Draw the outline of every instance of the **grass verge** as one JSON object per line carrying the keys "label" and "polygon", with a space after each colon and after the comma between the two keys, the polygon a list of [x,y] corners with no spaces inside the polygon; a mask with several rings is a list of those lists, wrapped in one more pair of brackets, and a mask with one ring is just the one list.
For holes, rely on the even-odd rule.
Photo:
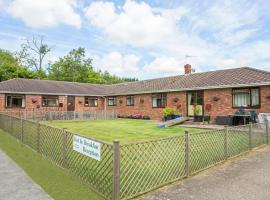
{"label": "grass verge", "polygon": [[76,178],[71,175],[66,171],[43,158],[38,154],[26,146],[22,144],[12,137],[0,130],[0,148],[22,168],[26,173],[50,195],[53,199],[58,200],[72,200],[76,199],[81,200],[102,200],[103,198],[91,190],[90,188],[83,184]]}

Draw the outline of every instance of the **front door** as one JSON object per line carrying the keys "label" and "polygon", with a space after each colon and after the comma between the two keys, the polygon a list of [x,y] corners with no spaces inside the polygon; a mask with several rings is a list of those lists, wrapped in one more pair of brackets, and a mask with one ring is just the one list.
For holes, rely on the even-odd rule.
{"label": "front door", "polygon": [[67,111],[74,111],[75,109],[75,97],[73,96],[68,96],[67,99]]}
{"label": "front door", "polygon": [[188,116],[194,116],[195,110],[197,111],[196,114],[196,115],[200,116],[203,115],[203,109],[204,105],[203,100],[203,91],[189,91],[191,92],[187,92],[187,102]]}

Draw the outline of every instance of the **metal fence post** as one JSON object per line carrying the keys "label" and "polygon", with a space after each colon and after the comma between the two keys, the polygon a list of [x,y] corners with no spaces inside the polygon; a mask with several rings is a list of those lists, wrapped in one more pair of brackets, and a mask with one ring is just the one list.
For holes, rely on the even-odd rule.
{"label": "metal fence post", "polygon": [[252,150],[252,125],[250,122],[249,127],[249,150]]}
{"label": "metal fence post", "polygon": [[270,121],[266,120],[266,144],[269,144],[269,122]]}
{"label": "metal fence post", "polygon": [[49,117],[51,123],[53,121],[52,116],[52,112],[49,112]]}
{"label": "metal fence post", "polygon": [[224,154],[225,160],[228,159],[228,126],[225,126],[224,142]]}
{"label": "metal fence post", "polygon": [[13,119],[11,115],[10,118],[10,134],[13,135]]}
{"label": "metal fence post", "polygon": [[189,159],[190,161],[190,139],[189,132],[187,131],[185,131],[185,170],[187,178],[189,176],[190,166]]}
{"label": "metal fence post", "polygon": [[62,142],[62,163],[65,168],[68,168],[67,157],[67,133],[66,128],[63,129]]}
{"label": "metal fence post", "polygon": [[24,121],[21,117],[21,140],[23,143],[24,137]]}
{"label": "metal fence post", "polygon": [[113,141],[113,195],[112,193],[113,198],[111,199],[115,200],[119,200],[120,198],[120,145],[119,141],[115,141],[117,140]]}
{"label": "metal fence post", "polygon": [[36,143],[37,147],[36,145],[37,149],[37,152],[40,153],[40,124],[37,120],[36,124],[37,122],[37,132],[36,139]]}

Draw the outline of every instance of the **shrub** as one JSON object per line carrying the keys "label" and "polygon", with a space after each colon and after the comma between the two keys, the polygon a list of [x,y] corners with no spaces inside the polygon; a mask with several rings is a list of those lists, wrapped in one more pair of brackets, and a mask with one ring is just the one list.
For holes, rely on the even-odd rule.
{"label": "shrub", "polygon": [[171,108],[167,107],[163,109],[162,114],[163,117],[166,117],[170,115],[178,115],[181,113],[179,112],[174,108]]}
{"label": "shrub", "polygon": [[133,119],[142,119],[142,115],[138,113],[133,115],[132,114]]}
{"label": "shrub", "polygon": [[200,114],[201,112],[201,108],[195,105],[193,108],[194,115],[196,116]]}
{"label": "shrub", "polygon": [[150,120],[150,117],[148,116],[143,116],[142,119],[146,120]]}

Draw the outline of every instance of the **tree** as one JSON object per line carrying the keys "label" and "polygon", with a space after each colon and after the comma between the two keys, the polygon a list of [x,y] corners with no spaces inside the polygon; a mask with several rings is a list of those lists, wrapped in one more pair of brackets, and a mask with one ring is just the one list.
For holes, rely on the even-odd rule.
{"label": "tree", "polygon": [[94,73],[92,66],[92,60],[88,58],[85,57],[85,49],[83,48],[77,48],[79,49],[74,49],[69,52],[69,54],[60,59],[54,63],[49,67],[49,79],[57,80],[61,80],[77,82],[88,82],[90,75]]}
{"label": "tree", "polygon": [[39,35],[37,36],[33,36],[31,40],[27,39],[26,42],[21,45],[22,49],[18,52],[16,54],[19,61],[22,65],[27,66],[32,70],[34,70],[37,74],[38,78],[44,78],[46,75],[44,68],[43,70],[44,64],[44,60],[46,56],[51,50],[52,48],[48,46],[48,45],[44,43],[44,37]]}
{"label": "tree", "polygon": [[80,47],[81,48],[71,50],[67,55],[61,58],[50,66],[48,70],[49,72],[48,78],[51,79],[56,80],[60,80],[78,82],[93,83],[97,83],[101,84],[104,83],[108,84],[126,82],[124,81],[131,80],[136,80],[138,79],[121,78],[114,75],[112,75],[108,72],[106,70],[103,74],[101,71],[95,71],[92,66],[92,59],[86,57],[85,53],[85,49]]}
{"label": "tree", "polygon": [[0,49],[0,81],[8,80],[14,78],[18,77],[19,78],[34,78],[34,74],[31,72],[25,67],[20,66],[18,61],[15,56],[13,56],[10,52],[3,50]]}

